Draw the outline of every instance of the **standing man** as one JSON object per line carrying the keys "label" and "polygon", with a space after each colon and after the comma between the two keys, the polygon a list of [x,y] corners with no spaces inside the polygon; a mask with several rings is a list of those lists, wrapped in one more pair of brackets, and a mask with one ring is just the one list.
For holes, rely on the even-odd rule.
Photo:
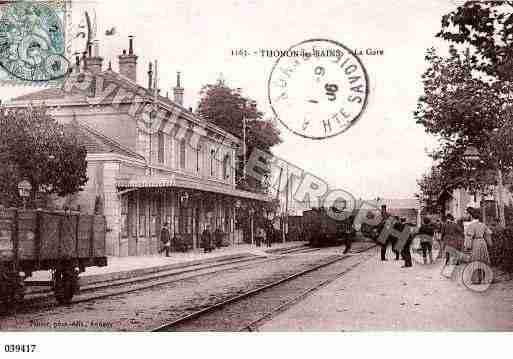
{"label": "standing man", "polygon": [[[400,255],[399,251],[395,249],[395,246],[397,242],[397,238],[391,235],[389,235],[385,242],[381,247],[381,259],[382,261],[386,261],[386,251],[389,243],[392,249],[392,250],[395,255],[395,260],[399,260],[400,259]],[[383,224],[380,228],[380,232],[384,227],[386,225],[392,225],[395,230],[399,232],[402,232],[403,226],[400,222],[398,217],[394,215],[393,219],[395,220],[390,223],[386,223],[387,218],[386,220],[385,218]]]}
{"label": "standing man", "polygon": [[412,261],[411,252],[410,250],[411,244],[416,233],[416,227],[408,223],[404,223],[404,226],[408,227],[410,232],[410,234],[401,252],[401,255],[404,260],[405,261],[403,266],[401,267],[405,268],[412,267]]}
{"label": "standing man", "polygon": [[203,249],[204,249],[204,253],[211,252],[212,250],[212,235],[211,228],[210,224],[208,224],[202,233],[201,237],[201,241]]}
{"label": "standing man", "polygon": [[165,251],[166,255],[166,257],[169,257],[170,250],[171,244],[171,240],[168,222],[165,222],[160,232],[160,238],[162,245],[162,249],[158,252],[161,253]]}
{"label": "standing man", "polygon": [[421,234],[420,243],[423,255],[424,264],[427,264],[427,259],[429,255],[429,260],[431,264],[435,262],[434,261],[432,255],[432,247],[435,230],[432,224],[430,219],[428,217],[424,217],[422,226],[419,229],[418,234]]}
{"label": "standing man", "polygon": [[265,232],[260,224],[257,228],[255,240],[257,248],[258,247],[260,247],[263,240],[264,240]]}
{"label": "standing man", "polygon": [[344,238],[344,242],[345,248],[343,252],[343,254],[347,254],[351,249],[353,240],[355,233],[353,225],[355,217],[354,216],[350,216],[349,218],[345,220],[342,226],[342,235]]}

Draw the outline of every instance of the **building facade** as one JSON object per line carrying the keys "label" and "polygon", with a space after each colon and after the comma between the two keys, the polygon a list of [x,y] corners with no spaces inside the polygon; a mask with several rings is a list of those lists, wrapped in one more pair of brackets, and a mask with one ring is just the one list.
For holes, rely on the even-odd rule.
{"label": "building facade", "polygon": [[170,225],[172,235],[189,248],[199,248],[200,234],[208,225],[223,232],[226,245],[242,241],[242,231],[238,230],[236,218],[258,213],[258,208],[269,200],[265,195],[236,189],[235,178],[237,151],[241,144],[238,138],[195,115],[183,105],[184,90],[181,86],[179,73],[172,99],[160,95],[160,89],[156,89],[151,64],[149,68],[147,86],[139,85],[137,79],[137,56],[134,52],[132,38],[130,38],[128,54],[125,50],[119,57],[119,72],[113,71],[110,63],[105,71],[97,46],[82,57],[77,59],[72,73],[61,88],[49,88],[16,98],[7,103],[6,107],[23,107],[44,104],[51,115],[71,131],[87,149],[87,175],[89,179],[83,190],[68,200],[68,205],[89,213],[103,213],[107,220],[107,246],[109,255],[118,256],[144,255],[157,253],[160,247],[159,234],[161,226],[166,222]]}
{"label": "building facade", "polygon": [[[445,196],[443,199],[443,205],[445,214],[450,213],[457,219],[469,216],[466,211],[467,207],[481,208],[484,215],[483,219],[486,223],[497,222],[499,217],[498,198],[499,196],[497,186],[491,186],[491,190],[489,194],[483,194],[476,192],[471,192],[462,188],[456,188],[451,190],[450,194]],[[505,205],[509,207],[513,206],[513,197],[511,191],[504,187],[504,192],[502,196]]]}

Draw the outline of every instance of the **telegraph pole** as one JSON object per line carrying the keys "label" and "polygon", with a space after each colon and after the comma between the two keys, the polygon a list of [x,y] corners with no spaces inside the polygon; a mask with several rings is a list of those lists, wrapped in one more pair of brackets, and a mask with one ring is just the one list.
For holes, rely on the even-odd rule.
{"label": "telegraph pole", "polygon": [[244,113],[243,115],[243,158],[243,180],[245,184],[246,178],[246,119]]}

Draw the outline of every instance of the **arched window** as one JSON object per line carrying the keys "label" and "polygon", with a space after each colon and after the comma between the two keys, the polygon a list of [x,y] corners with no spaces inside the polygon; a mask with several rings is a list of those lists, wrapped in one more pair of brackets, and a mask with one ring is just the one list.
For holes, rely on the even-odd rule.
{"label": "arched window", "polygon": [[223,163],[223,179],[227,180],[230,176],[230,173],[231,159],[229,155],[228,154],[224,156]]}

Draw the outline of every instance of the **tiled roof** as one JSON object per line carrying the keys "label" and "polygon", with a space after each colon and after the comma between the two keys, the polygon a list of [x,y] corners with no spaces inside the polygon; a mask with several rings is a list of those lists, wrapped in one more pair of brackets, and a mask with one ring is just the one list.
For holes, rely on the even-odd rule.
{"label": "tiled roof", "polygon": [[[113,83],[149,100],[153,99],[155,95],[153,91],[146,88],[138,84],[125,76],[111,70],[105,70],[98,74],[108,83]],[[68,94],[59,88],[50,88],[17,97],[12,99],[11,102],[22,101],[35,101],[56,100],[65,98]],[[171,107],[178,107],[182,113],[189,113],[198,121],[207,122],[212,129],[231,136],[235,139],[241,141],[236,136],[224,130],[218,126],[202,118],[196,114],[190,113],[189,110],[167,97],[157,95],[158,102]],[[102,99],[102,103],[109,103],[110,100],[113,100],[117,92],[113,91]],[[85,98],[86,96],[83,91],[76,89],[72,91],[72,95]],[[104,82],[104,88],[107,86]]]}
{"label": "tiled roof", "polygon": [[109,153],[114,153],[138,159],[144,160],[143,156],[135,152],[116,141],[81,123],[76,120],[74,120],[69,123],[64,125],[65,131],[68,131],[74,135],[77,139],[86,149],[88,154]]}

